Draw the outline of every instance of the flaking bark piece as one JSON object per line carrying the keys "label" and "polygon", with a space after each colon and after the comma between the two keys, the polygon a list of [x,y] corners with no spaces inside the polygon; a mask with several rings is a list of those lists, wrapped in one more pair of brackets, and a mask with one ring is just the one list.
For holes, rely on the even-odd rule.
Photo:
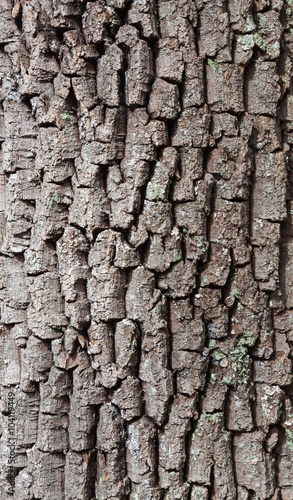
{"label": "flaking bark piece", "polygon": [[218,61],[231,61],[231,35],[229,29],[229,19],[228,12],[224,12],[224,2],[220,0],[218,1],[209,1],[205,2],[203,8],[200,13],[200,19],[201,25],[199,33],[199,54],[201,57],[208,56],[212,57],[217,56]]}
{"label": "flaking bark piece", "polygon": [[104,41],[107,35],[107,31],[109,27],[113,24],[118,21],[115,11],[112,7],[104,4],[106,3],[100,0],[99,1],[91,2],[86,4],[86,9],[83,15],[82,21],[83,23],[83,30],[86,42],[89,44],[94,43],[98,43]]}
{"label": "flaking bark piece", "polygon": [[219,64],[209,58],[207,69],[207,79],[208,101],[213,111],[241,113],[244,111],[243,92],[243,74],[241,69],[239,66],[230,64]]}
{"label": "flaking bark piece", "polygon": [[130,421],[137,417],[141,417],[143,413],[143,409],[142,394],[141,384],[138,378],[132,377],[128,377],[123,380],[120,388],[116,390],[112,400],[114,404],[118,406],[121,412],[122,417],[127,421]]}
{"label": "flaking bark piece", "polygon": [[246,87],[245,91],[247,100],[248,112],[255,114],[267,114],[273,116],[275,115],[277,103],[280,97],[279,77],[277,74],[275,62],[260,62],[251,66],[247,74]]}
{"label": "flaking bark piece", "polygon": [[183,262],[181,261],[172,266],[170,270],[166,272],[161,275],[158,281],[159,288],[167,295],[171,296],[173,298],[182,298],[188,295],[192,292],[196,285],[196,264],[192,262],[188,261]]}
{"label": "flaking bark piece", "polygon": [[80,453],[72,451],[67,452],[66,456],[65,471],[65,496],[69,498],[74,498],[77,500],[86,500],[88,498],[93,496],[95,453],[93,449],[88,452]]}
{"label": "flaking bark piece", "polygon": [[97,75],[97,95],[108,107],[119,106],[120,102],[120,87],[121,77],[120,73],[122,69],[123,53],[117,45],[113,44],[107,46],[104,55],[98,60]]}
{"label": "flaking bark piece", "polygon": [[148,107],[148,111],[152,118],[171,119],[176,118],[179,113],[181,109],[179,99],[179,90],[177,86],[173,84],[167,82],[157,77],[153,84]]}
{"label": "flaking bark piece", "polygon": [[208,133],[210,116],[207,107],[205,106],[202,108],[197,109],[193,108],[189,108],[183,111],[175,126],[175,133],[172,139],[172,146],[199,147],[206,147],[208,143]]}
{"label": "flaking bark piece", "polygon": [[[203,413],[197,422],[191,438],[190,456],[187,475],[190,481],[204,485],[210,486],[212,481],[214,481],[215,490],[219,498],[223,497],[227,494],[230,493],[232,499],[236,500],[236,494],[232,464],[231,438],[230,433],[224,430],[223,425],[223,412],[218,412],[211,414]],[[211,473],[214,465],[213,476]]]}
{"label": "flaking bark piece", "polygon": [[119,378],[124,378],[135,373],[138,361],[139,351],[138,352],[140,337],[139,332],[134,322],[127,318],[117,323],[115,333],[115,352],[117,371]]}
{"label": "flaking bark piece", "polygon": [[238,484],[249,489],[252,487],[256,495],[262,500],[269,497],[273,494],[275,488],[274,471],[273,473],[274,461],[271,455],[263,452],[264,433],[260,431],[254,431],[249,433],[243,433],[234,437],[234,442],[236,469],[236,475]]}
{"label": "flaking bark piece", "polygon": [[112,329],[108,323],[93,321],[92,322],[88,330],[89,341],[88,346],[88,352],[92,357],[92,368],[97,371],[97,378],[104,387],[110,388],[116,385],[117,381],[117,369],[115,365],[114,350],[114,341]]}
{"label": "flaking bark piece", "polygon": [[22,379],[22,383],[24,383],[28,380],[36,382],[39,382],[48,378],[48,371],[51,367],[53,363],[52,353],[43,340],[41,340],[31,335],[28,340],[26,348],[21,350],[22,366],[22,371],[21,375]]}
{"label": "flaking bark piece", "polygon": [[128,486],[129,480],[126,475],[125,451],[124,447],[125,439],[123,420],[116,407],[110,403],[106,403],[100,408],[99,415],[99,422],[97,428],[98,465],[97,469],[96,492],[97,497],[111,498],[123,496],[129,492]]}
{"label": "flaking bark piece", "polygon": [[205,331],[204,323],[201,315],[193,314],[192,306],[190,304],[189,299],[179,299],[170,301],[170,326],[172,334],[173,344],[173,349],[180,351],[181,350],[188,350],[201,351],[203,346]]}
{"label": "flaking bark piece", "polygon": [[128,12],[128,24],[138,26],[141,32],[143,38],[149,40],[153,40],[158,38],[158,26],[157,22],[155,0],[134,0]]}
{"label": "flaking bark piece", "polygon": [[126,453],[127,469],[129,478],[135,483],[150,487],[155,486],[155,472],[157,465],[157,456],[155,446],[156,432],[156,428],[152,421],[147,417],[143,416],[128,426],[128,436],[126,444]]}

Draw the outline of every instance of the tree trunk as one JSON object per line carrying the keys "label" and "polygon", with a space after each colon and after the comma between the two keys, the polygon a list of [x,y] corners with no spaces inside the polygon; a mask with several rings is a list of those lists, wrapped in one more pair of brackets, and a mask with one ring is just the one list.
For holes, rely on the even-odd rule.
{"label": "tree trunk", "polygon": [[293,188],[291,144],[293,140],[293,88],[290,76],[293,57],[293,17],[289,0],[0,0],[0,72],[1,80],[0,137],[1,145],[0,212],[1,390],[0,487],[2,500],[208,500],[293,500],[293,396],[291,350],[293,343]]}

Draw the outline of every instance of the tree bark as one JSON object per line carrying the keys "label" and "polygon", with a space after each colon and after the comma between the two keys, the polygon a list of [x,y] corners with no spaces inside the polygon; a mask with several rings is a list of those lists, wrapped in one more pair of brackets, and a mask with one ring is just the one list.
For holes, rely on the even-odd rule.
{"label": "tree bark", "polygon": [[0,301],[1,305],[0,364],[1,403],[0,476],[1,499],[32,500],[293,500],[293,418],[292,351],[293,337],[293,187],[291,146],[293,139],[293,90],[291,77],[293,54],[293,27],[292,0],[0,0],[0,135],[1,157],[0,186]]}

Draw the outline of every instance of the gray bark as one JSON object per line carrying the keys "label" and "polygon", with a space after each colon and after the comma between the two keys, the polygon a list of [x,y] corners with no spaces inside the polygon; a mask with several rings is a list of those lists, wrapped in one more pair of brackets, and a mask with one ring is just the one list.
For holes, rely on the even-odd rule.
{"label": "gray bark", "polygon": [[293,387],[292,383],[293,307],[293,189],[292,185],[293,93],[291,78],[293,55],[293,17],[290,0],[2,0],[0,7],[0,380],[1,391],[0,480],[1,499],[25,500],[293,500]]}

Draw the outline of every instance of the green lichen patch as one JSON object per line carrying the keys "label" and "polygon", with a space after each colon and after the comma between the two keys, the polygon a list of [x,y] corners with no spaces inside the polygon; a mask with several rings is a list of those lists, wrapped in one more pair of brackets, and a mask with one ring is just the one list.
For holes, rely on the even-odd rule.
{"label": "green lichen patch", "polygon": [[222,74],[223,72],[221,67],[213,60],[209,58],[208,58],[207,62],[208,62],[209,67],[215,72],[219,74]]}
{"label": "green lichen patch", "polygon": [[68,121],[71,117],[72,116],[70,112],[68,111],[65,112],[60,115],[60,118],[64,121]]}
{"label": "green lichen patch", "polygon": [[47,201],[47,205],[50,210],[54,208],[53,207],[57,204],[58,198],[58,197],[57,193],[52,193],[48,202]]}
{"label": "green lichen patch", "polygon": [[253,34],[245,34],[247,35],[239,36],[237,40],[241,45],[244,51],[248,51],[254,47],[255,43]]}
{"label": "green lichen patch", "polygon": [[247,18],[245,25],[244,31],[245,33],[249,33],[255,30],[256,26],[252,15],[249,15]]}

